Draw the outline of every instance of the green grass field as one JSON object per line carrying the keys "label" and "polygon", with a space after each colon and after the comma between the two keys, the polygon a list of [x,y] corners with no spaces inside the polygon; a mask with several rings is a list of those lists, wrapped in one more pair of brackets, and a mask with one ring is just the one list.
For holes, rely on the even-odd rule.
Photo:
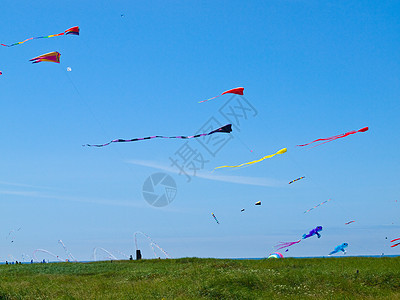
{"label": "green grass field", "polygon": [[391,258],[343,257],[345,258],[275,259],[252,260],[206,259],[191,258],[160,260],[124,261],[82,263],[62,263],[11,265],[0,265],[0,299],[206,299],[347,299],[366,298],[375,299],[379,298],[400,299],[400,257]]}

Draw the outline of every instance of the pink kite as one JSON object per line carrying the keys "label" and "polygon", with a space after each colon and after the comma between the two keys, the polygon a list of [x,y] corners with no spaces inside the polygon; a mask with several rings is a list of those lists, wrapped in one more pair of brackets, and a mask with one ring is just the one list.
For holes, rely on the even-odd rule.
{"label": "pink kite", "polygon": [[352,134],[358,133],[361,132],[365,132],[369,130],[369,128],[367,127],[365,127],[358,130],[349,131],[349,132],[334,136],[328,138],[318,139],[306,144],[298,145],[296,146],[307,146],[313,143],[318,142],[323,142],[312,147],[311,148],[327,143],[340,138],[343,138]]}
{"label": "pink kite", "polygon": [[236,88],[228,90],[217,96],[210,98],[209,99],[198,102],[199,103],[207,102],[208,101],[216,98],[221,96],[225,94],[231,93],[232,94],[243,95],[244,88],[243,87],[240,87]]}

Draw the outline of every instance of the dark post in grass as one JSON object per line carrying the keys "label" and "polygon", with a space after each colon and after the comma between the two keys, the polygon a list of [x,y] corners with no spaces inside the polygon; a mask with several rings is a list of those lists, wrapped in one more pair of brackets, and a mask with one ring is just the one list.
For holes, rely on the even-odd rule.
{"label": "dark post in grass", "polygon": [[142,258],[141,252],[138,248],[138,250],[136,250],[136,260],[141,260]]}

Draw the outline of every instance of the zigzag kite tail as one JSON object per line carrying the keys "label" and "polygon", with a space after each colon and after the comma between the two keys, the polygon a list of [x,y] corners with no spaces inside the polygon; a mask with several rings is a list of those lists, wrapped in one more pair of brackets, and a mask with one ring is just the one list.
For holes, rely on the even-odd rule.
{"label": "zigzag kite tail", "polygon": [[110,143],[115,143],[132,142],[146,140],[157,138],[174,139],[185,139],[196,138],[209,135],[220,132],[221,133],[230,133],[232,130],[232,124],[228,124],[224,126],[212,131],[208,133],[199,134],[191,136],[170,136],[172,137],[164,136],[151,136],[142,138],[124,139],[116,139],[104,144],[87,144],[82,146],[95,147],[102,147],[112,144]]}

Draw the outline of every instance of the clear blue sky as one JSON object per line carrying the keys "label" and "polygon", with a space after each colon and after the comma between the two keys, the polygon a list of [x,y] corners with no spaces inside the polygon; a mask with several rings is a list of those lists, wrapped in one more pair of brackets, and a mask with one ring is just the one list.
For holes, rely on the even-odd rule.
{"label": "clear blue sky", "polygon": [[[10,48],[0,47],[1,132],[0,183],[0,260],[14,258],[21,260],[22,253],[29,255],[37,248],[46,249],[63,257],[64,251],[56,241],[61,238],[78,260],[90,260],[94,247],[103,247],[117,256],[119,252],[134,254],[133,232],[144,231],[173,257],[266,257],[278,241],[293,241],[319,224],[324,227],[321,239],[313,237],[291,248],[287,256],[325,256],[337,245],[347,241],[349,255],[398,254],[399,248],[390,248],[390,239],[400,237],[399,133],[400,59],[400,3],[396,1],[318,1],[314,0],[232,1],[41,1],[34,5],[29,1],[6,1],[0,2],[0,16],[3,26],[0,43],[10,44],[35,36],[55,34],[73,26],[81,26],[81,35],[35,40]],[[154,135],[190,135],[195,133],[213,116],[225,124],[219,110],[230,99],[227,95],[203,104],[196,103],[238,86],[245,86],[245,97],[258,113],[241,122],[240,129],[234,127],[233,138],[213,157],[203,150],[202,154],[209,160],[199,174],[189,182],[172,168],[170,159],[185,142],[181,140],[157,140],[113,145],[103,148],[84,148],[81,144],[106,142],[115,138],[130,138]],[[152,207],[142,198],[142,186],[147,177],[156,172],[166,172],[176,180],[178,192],[174,202],[163,208]],[[357,129],[368,126],[370,130],[308,150],[295,145]],[[289,152],[246,168],[211,171],[216,166],[247,162],[275,152],[286,146]],[[61,64],[41,63],[33,65],[27,60],[50,51],[61,52]],[[145,257],[152,257],[151,249],[141,237],[139,243]],[[307,214],[302,212],[328,199],[333,200]],[[20,228],[12,244],[7,238],[10,230]],[[306,175],[304,180],[288,185],[289,180]],[[211,218],[211,211],[219,218],[219,225]],[[199,147],[198,141],[191,140],[189,145]],[[353,224],[344,226],[348,220],[357,220]],[[253,206],[260,199],[263,205]]]}

